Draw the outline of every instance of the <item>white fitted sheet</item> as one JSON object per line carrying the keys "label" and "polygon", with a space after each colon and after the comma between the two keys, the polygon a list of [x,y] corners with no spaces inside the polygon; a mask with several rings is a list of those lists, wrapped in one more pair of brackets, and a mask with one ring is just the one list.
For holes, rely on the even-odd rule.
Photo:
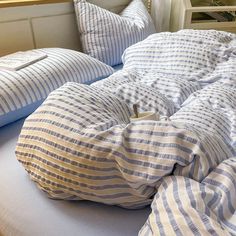
{"label": "white fitted sheet", "polygon": [[126,210],[121,208],[103,205],[85,201],[75,202],[58,201],[49,199],[45,194],[38,189],[34,183],[30,180],[21,164],[17,161],[14,152],[18,135],[23,124],[23,119],[0,129],[0,235],[8,236],[9,235],[19,236],[38,235],[45,235],[49,236],[54,235],[69,235],[104,236],[108,235],[116,236],[120,235],[125,236],[137,235],[139,230],[147,219],[151,209],[147,208],[140,210]]}

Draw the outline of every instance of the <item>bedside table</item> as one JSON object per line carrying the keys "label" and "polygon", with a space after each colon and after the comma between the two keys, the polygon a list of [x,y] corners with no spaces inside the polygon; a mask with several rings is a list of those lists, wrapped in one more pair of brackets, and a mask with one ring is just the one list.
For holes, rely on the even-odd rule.
{"label": "bedside table", "polygon": [[[232,21],[222,21],[222,11],[223,13],[228,12],[236,12],[236,0],[221,0],[221,2],[224,2],[225,6],[210,6],[211,0],[199,1],[203,3],[196,4],[197,0],[172,0],[171,10],[170,31],[177,31],[183,29],[213,29],[226,31],[236,33],[236,23],[235,19]],[[221,21],[217,21],[217,19]],[[227,18],[224,19],[227,20]]]}

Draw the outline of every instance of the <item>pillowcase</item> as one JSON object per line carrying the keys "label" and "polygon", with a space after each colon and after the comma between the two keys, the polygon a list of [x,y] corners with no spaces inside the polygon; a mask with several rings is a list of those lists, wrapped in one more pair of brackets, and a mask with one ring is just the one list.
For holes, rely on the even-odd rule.
{"label": "pillowcase", "polygon": [[33,112],[43,101],[47,97],[49,93],[67,82],[91,83],[96,80],[106,77],[113,73],[114,71],[111,67],[85,54],[73,50],[56,48],[41,49],[33,50],[47,54],[46,58],[17,71],[0,70],[0,127],[26,116]]}
{"label": "pillowcase", "polygon": [[149,35],[156,32],[151,18],[142,0],[134,0],[118,15],[95,5],[89,3],[84,0],[74,0],[75,8],[77,19],[78,28],[81,35],[81,39],[83,51],[91,56],[96,58],[105,63],[112,66],[117,65],[121,63],[121,57],[125,49],[131,45],[144,39]]}

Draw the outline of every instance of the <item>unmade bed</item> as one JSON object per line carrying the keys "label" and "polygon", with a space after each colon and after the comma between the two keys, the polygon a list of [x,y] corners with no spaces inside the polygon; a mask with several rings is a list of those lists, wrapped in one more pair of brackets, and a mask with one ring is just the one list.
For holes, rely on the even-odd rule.
{"label": "unmade bed", "polygon": [[[99,65],[108,73],[107,78],[88,85],[78,83],[72,80],[51,92],[41,106],[26,119],[22,128],[22,121],[2,128],[2,137],[7,133],[6,137],[2,142],[3,164],[9,167],[2,167],[0,188],[4,190],[2,212],[3,225],[0,233],[25,235],[29,232],[36,235],[45,232],[53,236],[54,224],[58,233],[68,233],[60,230],[69,227],[72,235],[80,225],[83,232],[77,231],[78,235],[103,234],[120,235],[185,235],[236,235],[235,217],[236,203],[235,199],[236,185],[236,124],[235,118],[236,98],[236,85],[235,81],[236,69],[236,34],[218,31],[184,30],[173,33],[168,32],[154,33],[154,27],[145,7],[140,0],[134,0],[122,13],[124,17],[131,12],[138,20],[136,25],[125,25],[138,30],[138,37],[130,35],[131,45],[123,45],[117,50],[116,45],[111,44],[114,53],[105,53],[99,48],[104,42],[104,37],[98,37],[101,43],[94,47],[93,43],[95,34],[86,28],[87,20],[83,21],[83,11],[91,10],[99,15],[103,11],[109,20],[118,17],[83,0],[79,1],[75,0],[84,49],[90,55],[112,66],[121,62],[125,65],[121,70],[115,71],[105,64]],[[88,216],[98,223],[97,217],[101,217],[103,223],[98,230],[92,221],[91,231],[87,233],[89,226],[80,222],[92,207],[93,216]],[[2,112],[23,103],[14,97],[15,88],[12,93],[5,93],[11,100],[2,101]],[[36,204],[38,209],[33,212],[29,210],[14,211],[18,198],[21,207],[32,209],[31,205]],[[113,219],[118,226],[103,216],[107,211],[118,218],[122,216],[122,221]],[[139,114],[152,114],[152,119],[139,119]],[[9,196],[8,180],[16,193]],[[133,210],[126,210],[101,204],[114,205]],[[10,146],[13,158],[5,155]],[[21,227],[21,219],[18,214],[22,214],[25,229]],[[134,9],[139,9],[143,19],[139,18]],[[47,225],[42,230],[39,222]],[[65,228],[60,221],[67,222]],[[140,35],[144,36],[145,40],[140,40]],[[84,200],[101,203],[99,205]],[[33,219],[33,224],[25,224]],[[28,207],[24,206],[26,197]],[[60,218],[57,212],[61,209]],[[48,210],[48,218],[44,217]],[[13,202],[13,208],[8,207]],[[127,227],[123,227],[124,220]],[[16,144],[16,138],[20,134]],[[149,209],[151,203],[151,214]]]}
{"label": "unmade bed", "polygon": [[[206,235],[213,231],[215,235],[229,235],[235,233],[235,203],[236,179],[235,142],[236,138],[235,113],[236,102],[235,89],[235,49],[236,35],[218,31],[202,31],[184,30],[174,33],[166,33],[153,34],[144,40],[127,48],[123,55],[124,68],[106,78],[90,85],[79,84],[73,82],[67,83],[51,93],[43,104],[27,118],[20,134],[16,148],[16,157],[39,188],[51,198],[67,200],[88,200],[130,209],[138,209],[152,204],[152,211],[143,227],[139,230],[139,235],[180,235],[184,232],[196,232],[200,235]],[[132,106],[137,102],[140,113],[150,111],[160,114],[158,119],[130,121]]]}

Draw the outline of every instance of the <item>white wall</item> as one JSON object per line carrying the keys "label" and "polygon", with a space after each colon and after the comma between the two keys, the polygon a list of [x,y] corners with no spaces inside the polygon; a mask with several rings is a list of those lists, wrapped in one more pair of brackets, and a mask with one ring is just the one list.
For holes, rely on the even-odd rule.
{"label": "white wall", "polygon": [[39,5],[19,7],[3,8],[0,9],[0,55],[2,55],[19,50],[23,50],[42,47],[62,47],[74,49],[79,49],[79,43],[77,29],[72,3],[62,3],[60,4],[55,4]]}
{"label": "white wall", "polygon": [[[72,3],[60,3],[56,4],[37,5],[18,7],[0,8],[0,56],[8,54],[15,51],[46,47],[59,47],[80,50],[79,37],[76,22],[74,11]],[[155,23],[159,31],[165,31],[169,29],[170,4],[171,0],[153,0],[152,13]],[[129,0],[89,0],[92,2],[115,12],[121,11],[124,6],[128,4]]]}

